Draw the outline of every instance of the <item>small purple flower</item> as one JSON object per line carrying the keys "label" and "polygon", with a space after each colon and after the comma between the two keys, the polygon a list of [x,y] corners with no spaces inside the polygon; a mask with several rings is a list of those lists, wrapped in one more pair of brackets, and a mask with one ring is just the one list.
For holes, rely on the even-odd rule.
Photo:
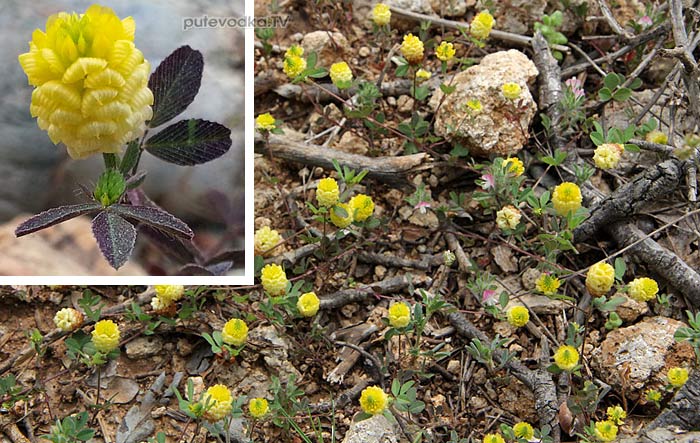
{"label": "small purple flower", "polygon": [[644,28],[646,28],[652,26],[653,22],[651,18],[647,15],[645,15],[637,20],[637,23],[640,25]]}
{"label": "small purple flower", "polygon": [[583,97],[585,94],[583,87],[583,83],[577,77],[573,77],[565,81],[565,83],[573,93],[577,99]]}
{"label": "small purple flower", "polygon": [[496,292],[497,291],[488,289],[483,291],[482,298],[482,303],[487,304],[492,304],[496,301],[493,300],[496,294]]}
{"label": "small purple flower", "polygon": [[425,201],[422,201],[420,202],[414,206],[414,210],[418,209],[419,210],[421,214],[425,214],[427,210],[427,208],[430,208],[431,207],[430,203]]}
{"label": "small purple flower", "polygon": [[495,187],[495,180],[493,175],[491,174],[485,174],[481,176],[481,180],[484,182],[481,184],[482,189],[487,190]]}

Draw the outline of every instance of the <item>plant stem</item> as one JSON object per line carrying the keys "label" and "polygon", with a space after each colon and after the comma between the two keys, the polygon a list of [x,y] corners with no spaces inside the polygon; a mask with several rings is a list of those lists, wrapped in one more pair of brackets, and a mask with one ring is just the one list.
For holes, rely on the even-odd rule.
{"label": "plant stem", "polygon": [[113,153],[103,153],[103,158],[105,166],[105,169],[118,169],[119,159],[117,155]]}
{"label": "plant stem", "polygon": [[96,407],[99,407],[100,403],[100,399],[101,379],[101,366],[97,365],[97,384],[96,403]]}

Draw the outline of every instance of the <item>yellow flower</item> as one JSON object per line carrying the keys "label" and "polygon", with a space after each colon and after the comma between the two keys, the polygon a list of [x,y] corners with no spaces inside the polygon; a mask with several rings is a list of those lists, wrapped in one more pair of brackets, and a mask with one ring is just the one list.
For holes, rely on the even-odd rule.
{"label": "yellow flower", "polygon": [[664,133],[660,131],[657,130],[649,132],[646,136],[646,141],[653,143],[660,144],[664,144],[664,145],[668,143],[668,136]]}
{"label": "yellow flower", "polygon": [[302,57],[304,53],[304,48],[298,45],[294,44],[293,45],[289,47],[285,53],[285,58],[296,56],[294,57]]}
{"label": "yellow flower", "polygon": [[55,326],[65,332],[69,332],[75,330],[80,327],[83,321],[83,315],[78,311],[72,308],[63,308],[56,313],[53,319]]}
{"label": "yellow flower", "polygon": [[417,70],[415,75],[417,80],[419,83],[430,79],[432,75],[430,72],[422,68]]}
{"label": "yellow flower", "polygon": [[446,62],[452,59],[456,52],[452,43],[447,42],[443,41],[436,49],[436,55],[439,60]]}
{"label": "yellow flower", "polygon": [[259,115],[256,119],[256,128],[261,131],[269,131],[275,129],[276,125],[276,121],[274,117],[269,113],[265,113]]}
{"label": "yellow flower", "polygon": [[360,222],[364,221],[372,215],[374,210],[374,203],[371,197],[363,194],[358,194],[350,199],[348,203],[353,212],[353,220]]}
{"label": "yellow flower", "polygon": [[623,145],[614,143],[606,143],[599,146],[595,149],[593,158],[594,162],[598,168],[606,170],[608,169],[612,169],[618,166],[619,162],[624,151]]}
{"label": "yellow flower", "polygon": [[296,306],[302,316],[307,317],[313,317],[318,312],[320,305],[320,300],[314,292],[309,292],[301,295],[298,300]]}
{"label": "yellow flower", "polygon": [[483,107],[481,103],[478,99],[469,99],[466,104],[469,109],[476,114],[480,113],[483,109]]}
{"label": "yellow flower", "polygon": [[81,159],[97,153],[118,153],[125,143],[143,135],[146,121],[152,118],[153,94],[147,86],[151,66],[134,45],[135,22],[131,17],[120,19],[112,9],[94,4],[82,14],[61,12],[52,16],[47,20],[45,32],[39,29],[35,30],[29,43],[29,52],[18,55],[19,62],[34,89],[30,109],[32,117],[36,117],[38,126],[46,131],[54,145],[63,142],[72,158]]}
{"label": "yellow flower", "polygon": [[386,409],[388,402],[388,396],[379,386],[373,386],[363,389],[359,402],[362,409],[366,414],[375,415],[382,413]]}
{"label": "yellow flower", "polygon": [[636,278],[628,285],[630,297],[639,302],[644,302],[655,298],[659,290],[657,282],[653,279],[646,277]]}
{"label": "yellow flower", "polygon": [[529,319],[529,312],[527,308],[523,306],[514,306],[509,308],[507,312],[507,317],[508,323],[515,327],[520,327],[524,326],[528,323]]}
{"label": "yellow flower", "polygon": [[160,311],[164,311],[173,304],[171,303],[167,303],[163,301],[160,297],[156,296],[154,296],[151,300],[151,305],[154,311],[158,312]]}
{"label": "yellow flower", "polygon": [[111,320],[101,320],[96,323],[93,331],[92,332],[92,341],[96,350],[105,354],[106,354],[118,347],[120,338],[120,331],[117,325]]}
{"label": "yellow flower", "polygon": [[405,35],[400,49],[402,54],[410,64],[417,64],[421,62],[424,56],[424,45],[422,41],[417,37],[410,33]]}
{"label": "yellow flower", "polygon": [[501,88],[502,93],[505,98],[510,100],[514,100],[520,97],[522,90],[521,86],[519,84],[512,82],[507,82],[502,85]]}
{"label": "yellow flower", "polygon": [[261,280],[264,290],[273,296],[280,296],[285,294],[288,281],[285,272],[282,267],[276,264],[268,264],[261,269]]}
{"label": "yellow flower", "polygon": [[555,211],[558,215],[565,216],[570,212],[575,212],[581,207],[582,199],[582,195],[579,187],[574,183],[568,182],[564,182],[555,187],[552,196],[552,200]]}
{"label": "yellow flower", "polygon": [[392,327],[397,328],[403,328],[407,326],[410,322],[411,318],[411,313],[410,308],[407,304],[402,302],[398,302],[391,305],[388,312],[389,319],[389,323]]}
{"label": "yellow flower", "polygon": [[669,383],[675,388],[679,388],[683,386],[687,381],[689,377],[688,369],[677,367],[673,367],[668,370],[667,377]]}
{"label": "yellow flower", "polygon": [[579,358],[579,354],[577,350],[573,347],[568,345],[562,345],[557,350],[554,355],[554,360],[556,365],[561,369],[565,371],[572,371],[578,364]]}
{"label": "yellow flower", "polygon": [[486,434],[481,442],[486,443],[505,443],[504,439],[503,438],[500,434],[497,433],[493,434]]}
{"label": "yellow flower", "polygon": [[496,222],[498,226],[501,230],[514,230],[518,225],[522,216],[521,212],[518,209],[511,205],[507,205],[497,212]]}
{"label": "yellow flower", "polygon": [[524,164],[519,158],[515,157],[507,157],[503,162],[503,166],[507,168],[507,171],[514,175],[516,178],[524,173]]}
{"label": "yellow flower", "polygon": [[335,205],[338,201],[340,193],[338,185],[335,179],[331,178],[324,178],[319,181],[317,187],[316,194],[316,198],[320,206],[331,207]]}
{"label": "yellow flower", "polygon": [[621,425],[626,417],[626,413],[622,407],[618,405],[614,406],[608,407],[606,412],[608,419],[617,425]]}
{"label": "yellow flower", "polygon": [[184,295],[185,290],[184,286],[180,285],[155,285],[154,289],[158,298],[167,306],[181,299]]}
{"label": "yellow flower", "polygon": [[530,441],[534,436],[534,432],[533,428],[529,423],[525,422],[517,422],[513,427],[513,431],[516,437],[524,439]]}
{"label": "yellow flower", "polygon": [[646,392],[646,399],[648,402],[657,403],[661,401],[662,397],[662,395],[658,390],[654,389],[648,389]]}
{"label": "yellow flower", "polygon": [[558,278],[546,273],[542,273],[536,282],[536,289],[541,292],[545,295],[550,296],[555,294],[560,286],[560,281]]}
{"label": "yellow flower", "polygon": [[[353,221],[353,210],[348,204],[344,203],[339,203],[330,209],[330,219],[333,224],[337,227],[343,229],[350,225]],[[340,213],[339,208],[341,208],[345,213],[345,217]]]}
{"label": "yellow flower", "polygon": [[606,294],[612,288],[615,277],[615,272],[613,266],[604,262],[598,262],[589,268],[587,274],[585,283],[588,290],[593,297],[599,297]]}
{"label": "yellow flower", "polygon": [[350,68],[346,62],[339,62],[332,65],[330,69],[330,76],[333,84],[340,89],[346,89],[350,87],[353,79],[353,75]]}
{"label": "yellow flower", "polygon": [[390,8],[386,5],[382,3],[377,3],[372,12],[372,18],[374,22],[377,26],[384,26],[390,23],[391,16],[391,12]]}
{"label": "yellow flower", "polygon": [[289,78],[293,79],[300,75],[306,68],[307,66],[306,60],[299,56],[295,55],[291,55],[286,57],[285,56],[283,71]]}
{"label": "yellow flower", "polygon": [[233,346],[242,346],[246,342],[248,334],[248,327],[244,320],[238,319],[232,319],[226,322],[221,332],[223,342]]}
{"label": "yellow flower", "polygon": [[267,400],[264,398],[252,398],[249,403],[249,411],[251,416],[255,418],[261,418],[267,413],[269,408]]}
{"label": "yellow flower", "polygon": [[254,235],[254,253],[257,255],[264,255],[276,247],[282,240],[282,238],[278,231],[272,229],[268,226],[264,226],[256,231]]}
{"label": "yellow flower", "polygon": [[604,421],[599,421],[595,422],[594,432],[597,439],[603,442],[609,442],[615,440],[617,436],[618,428],[611,420],[606,420]]}
{"label": "yellow flower", "polygon": [[495,23],[493,16],[487,11],[482,11],[474,17],[471,23],[469,30],[471,36],[479,40],[483,40],[487,39]]}
{"label": "yellow flower", "polygon": [[208,421],[213,422],[219,421],[228,415],[232,409],[232,401],[233,401],[231,393],[225,385],[217,384],[207,389],[202,398],[201,403],[207,408],[204,416]]}

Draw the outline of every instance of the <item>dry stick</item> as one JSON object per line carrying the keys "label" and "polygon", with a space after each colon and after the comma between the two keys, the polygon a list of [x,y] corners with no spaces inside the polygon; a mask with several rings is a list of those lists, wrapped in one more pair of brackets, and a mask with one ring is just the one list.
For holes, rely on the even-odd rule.
{"label": "dry stick", "polygon": [[[350,289],[341,290],[320,299],[320,309],[337,309],[347,304],[362,301],[376,294],[383,294],[397,292],[409,286],[409,279],[404,275],[386,279],[379,282],[373,283]],[[418,283],[418,278],[414,276],[413,283]]]}
{"label": "dry stick", "polygon": [[682,74],[682,78],[684,82],[690,103],[691,111],[696,119],[696,124],[700,122],[700,73],[691,49],[685,27],[683,13],[683,6],[681,0],[669,0],[669,7],[671,18],[673,34],[676,45],[675,51],[678,53],[672,55],[678,57],[684,67]]}
{"label": "dry stick", "polygon": [[276,158],[300,163],[312,166],[318,166],[331,170],[335,169],[332,160],[337,160],[340,165],[349,167],[356,170],[368,170],[368,177],[389,184],[401,186],[410,185],[409,175],[431,167],[428,161],[430,157],[426,154],[422,153],[398,157],[380,157],[374,158],[361,155],[348,153],[312,144],[305,143],[293,140],[288,137],[272,134],[269,139],[267,146],[258,134],[255,139],[255,152],[263,154],[269,149]]}
{"label": "dry stick", "polygon": [[618,35],[628,40],[634,36],[622,28],[613,15],[607,4],[604,0],[598,0],[597,2],[603,15],[613,32]]}

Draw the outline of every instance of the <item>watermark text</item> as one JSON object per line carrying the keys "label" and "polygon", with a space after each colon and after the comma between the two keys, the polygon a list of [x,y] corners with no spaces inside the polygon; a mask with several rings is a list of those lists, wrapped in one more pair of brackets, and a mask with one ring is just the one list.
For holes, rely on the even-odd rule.
{"label": "watermark text", "polygon": [[289,20],[289,16],[275,16],[253,17],[248,16],[240,17],[212,17],[204,15],[197,17],[184,17],[182,22],[183,30],[209,28],[285,28]]}

